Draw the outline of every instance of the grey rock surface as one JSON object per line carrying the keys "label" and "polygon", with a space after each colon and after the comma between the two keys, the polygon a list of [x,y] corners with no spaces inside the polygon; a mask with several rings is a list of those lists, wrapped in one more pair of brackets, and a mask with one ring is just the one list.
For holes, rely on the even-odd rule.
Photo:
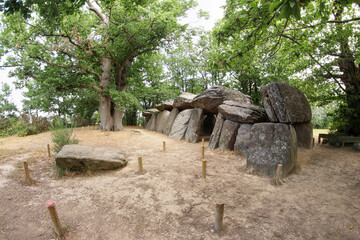
{"label": "grey rock surface", "polygon": [[167,102],[161,103],[155,106],[155,108],[159,110],[159,111],[163,111],[166,110],[171,111],[173,109],[173,105],[174,101],[171,101]]}
{"label": "grey rock surface", "polygon": [[110,147],[103,147],[83,146],[74,144],[72,145],[65,145],[55,157],[55,161],[57,166],[62,169],[66,169],[80,171],[85,171],[90,170],[94,171],[105,170],[111,170],[121,168],[127,165],[127,161],[125,155],[122,151],[116,148]]}
{"label": "grey rock surface", "polygon": [[213,129],[212,134],[211,134],[208,147],[212,149],[215,149],[219,147],[219,141],[223,125],[225,119],[221,113],[220,112],[217,116],[214,128]]}
{"label": "grey rock surface", "polygon": [[152,114],[160,112],[158,109],[154,108],[150,109],[148,109],[142,112],[142,115],[145,117],[153,115]]}
{"label": "grey rock surface", "polygon": [[231,101],[225,101],[218,107],[219,111],[226,119],[237,122],[242,123],[249,123],[251,124],[261,122],[268,122],[268,118],[266,113],[264,109],[261,107],[246,103],[242,103]]}
{"label": "grey rock surface", "polygon": [[198,142],[200,139],[201,132],[202,126],[203,121],[205,116],[204,116],[202,108],[194,108],[192,112],[188,125],[187,130],[185,136],[185,140],[187,135],[188,136],[189,142]]}
{"label": "grey rock surface", "polygon": [[274,82],[276,83],[271,83],[265,86],[261,86],[261,95],[265,110],[271,122],[292,123],[303,123],[311,121],[311,109],[308,101],[306,97],[300,90],[293,86],[285,82]]}
{"label": "grey rock surface", "polygon": [[170,115],[170,111],[166,110],[163,111],[158,114],[157,113],[156,124],[156,131],[160,133],[163,133],[165,128],[166,124],[168,121]]}
{"label": "grey rock surface", "polygon": [[360,143],[354,143],[352,147],[352,149],[358,152],[360,152]]}
{"label": "grey rock surface", "polygon": [[192,104],[193,107],[198,107],[202,108],[207,112],[213,113],[216,114],[218,113],[218,107],[226,100],[232,100],[236,102],[243,103],[247,103],[251,105],[252,101],[251,97],[240,92],[235,90],[233,90],[223,86],[215,86],[206,90],[201,93],[196,97],[193,99]]}
{"label": "grey rock surface", "polygon": [[251,129],[253,125],[251,124],[241,124],[238,130],[235,143],[234,146],[234,150],[237,151],[243,155],[247,156],[248,149],[248,145],[250,141],[250,135]]}
{"label": "grey rock surface", "polygon": [[164,134],[169,135],[170,132],[173,124],[176,118],[179,113],[179,110],[177,108],[173,108],[170,113],[170,115],[164,129]]}
{"label": "grey rock surface", "polygon": [[274,176],[276,172],[277,166],[279,163],[283,164],[283,170],[282,174],[284,178],[295,166],[297,158],[297,142],[294,126],[280,123],[257,123],[251,128],[250,141],[248,145],[247,168],[252,168],[259,172],[261,172],[270,176]]}
{"label": "grey rock surface", "polygon": [[151,117],[146,126],[146,129],[151,131],[155,131],[156,129],[156,124],[157,116],[159,113],[160,112],[156,112],[152,114]]}
{"label": "grey rock surface", "polygon": [[186,109],[190,109],[194,107],[191,106],[191,104],[193,100],[197,95],[191,93],[185,92],[183,92],[174,100],[173,105],[174,108],[178,108],[180,110]]}
{"label": "grey rock surface", "polygon": [[311,122],[307,123],[301,123],[293,124],[294,127],[296,132],[297,138],[297,143],[300,148],[312,149],[313,143],[313,126]]}
{"label": "grey rock surface", "polygon": [[219,148],[222,149],[233,150],[236,139],[237,134],[240,124],[237,122],[236,122],[229,120],[225,120],[224,124],[223,124],[219,141]]}
{"label": "grey rock surface", "polygon": [[188,109],[181,111],[177,116],[173,124],[170,132],[169,137],[180,140],[184,140],[188,125],[193,109]]}

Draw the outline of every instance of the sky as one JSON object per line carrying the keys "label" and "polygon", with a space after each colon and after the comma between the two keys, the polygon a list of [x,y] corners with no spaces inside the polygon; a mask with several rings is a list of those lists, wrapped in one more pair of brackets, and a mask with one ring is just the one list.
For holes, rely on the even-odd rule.
{"label": "sky", "polygon": [[[221,19],[223,15],[223,10],[222,6],[224,6],[227,0],[198,0],[198,5],[195,9],[189,10],[187,18],[182,20],[182,22],[188,24],[193,27],[202,27],[206,30],[211,30],[217,20]],[[15,89],[14,85],[11,83],[16,79],[8,77],[9,68],[0,69],[0,88],[2,83],[8,83],[12,90],[12,99],[19,109],[19,111],[22,107],[22,90]],[[199,8],[209,13],[210,17],[209,19],[200,19],[202,20],[197,19],[197,13],[199,12]]]}

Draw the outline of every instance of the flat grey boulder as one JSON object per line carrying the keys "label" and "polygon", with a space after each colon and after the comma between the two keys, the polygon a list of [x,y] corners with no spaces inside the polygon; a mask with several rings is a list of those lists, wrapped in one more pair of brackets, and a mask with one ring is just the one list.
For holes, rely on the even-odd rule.
{"label": "flat grey boulder", "polygon": [[251,105],[252,101],[251,97],[240,92],[235,90],[233,90],[223,86],[214,86],[204,91],[194,98],[192,102],[192,106],[194,107],[198,107],[202,108],[207,112],[213,113],[216,114],[218,113],[218,108],[224,101],[228,100],[232,100],[236,102],[243,103],[247,103]]}
{"label": "flat grey boulder", "polygon": [[170,111],[166,110],[163,111],[158,114],[157,113],[156,124],[156,132],[163,133],[167,122],[169,118],[170,114]]}
{"label": "flat grey boulder", "polygon": [[251,129],[253,125],[251,124],[241,124],[238,130],[235,143],[234,146],[234,150],[238,152],[243,155],[247,156],[249,141],[250,143],[250,135]]}
{"label": "flat grey boulder", "polygon": [[219,147],[219,141],[223,125],[225,119],[221,113],[220,112],[217,116],[214,128],[213,129],[212,134],[211,134],[208,147],[212,149],[215,149]]}
{"label": "flat grey boulder", "polygon": [[173,108],[170,113],[168,120],[164,129],[164,134],[169,135],[170,132],[173,124],[176,118],[179,113],[179,110],[177,108]]}
{"label": "flat grey boulder", "polygon": [[188,125],[187,130],[185,136],[185,140],[187,135],[189,142],[198,142],[200,138],[202,128],[202,124],[205,117],[203,113],[203,109],[199,108],[195,108],[192,112]]}
{"label": "flat grey boulder", "polygon": [[266,174],[273,177],[275,175],[278,164],[282,163],[282,176],[285,177],[295,166],[297,158],[297,142],[294,126],[280,123],[257,123],[251,128],[250,141],[248,145],[247,168],[252,168],[259,172]]}
{"label": "flat grey boulder", "polygon": [[270,83],[265,86],[261,86],[261,95],[265,110],[271,122],[292,123],[301,123],[310,122],[312,117],[311,110],[309,103],[306,97],[300,90],[286,82],[277,82],[273,83]]}
{"label": "flat grey boulder", "polygon": [[78,171],[83,171],[90,170],[94,171],[103,170],[112,170],[120,168],[126,166],[127,162],[125,155],[122,151],[116,148],[110,147],[100,147],[84,146],[74,144],[70,145],[65,145],[55,157],[55,161],[57,166],[62,169],[66,169]]}
{"label": "flat grey boulder", "polygon": [[191,104],[193,100],[197,95],[191,93],[185,92],[183,92],[174,100],[173,105],[174,108],[178,108],[180,110],[186,109],[190,109],[194,107],[191,106]]}
{"label": "flat grey boulder", "polygon": [[173,109],[173,105],[174,101],[171,101],[167,102],[161,103],[155,106],[155,108],[159,110],[159,111],[163,111],[166,110],[171,111]]}
{"label": "flat grey boulder", "polygon": [[313,126],[311,122],[307,123],[301,123],[293,124],[294,127],[296,132],[297,138],[297,146],[301,148],[312,149],[313,143]]}
{"label": "flat grey boulder", "polygon": [[234,122],[230,120],[225,120],[225,121],[222,128],[220,137],[219,142],[219,147],[220,149],[233,150],[237,135],[238,129],[240,125],[238,122]]}
{"label": "flat grey boulder", "polygon": [[155,108],[151,108],[153,109],[148,109],[142,112],[142,115],[145,117],[151,116],[152,114],[160,112],[159,111],[159,110]]}
{"label": "flat grey boulder", "polygon": [[263,108],[252,104],[235,102],[236,101],[225,101],[219,106],[218,110],[226,119],[237,122],[242,123],[247,123],[251,124],[261,122],[267,122],[268,120],[267,114]]}
{"label": "flat grey boulder", "polygon": [[177,116],[173,124],[170,132],[169,137],[174,138],[180,140],[184,140],[188,125],[193,109],[187,109],[182,111],[177,115]]}

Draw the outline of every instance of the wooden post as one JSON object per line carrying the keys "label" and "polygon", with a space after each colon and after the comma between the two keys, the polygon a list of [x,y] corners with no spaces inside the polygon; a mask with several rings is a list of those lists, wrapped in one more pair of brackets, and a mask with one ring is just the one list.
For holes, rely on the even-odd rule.
{"label": "wooden post", "polygon": [[321,140],[320,137],[320,133],[318,136],[318,143],[319,145]]}
{"label": "wooden post", "polygon": [[189,138],[187,134],[186,139],[187,144],[189,142]]}
{"label": "wooden post", "polygon": [[141,173],[143,173],[142,157],[138,157],[139,171]]}
{"label": "wooden post", "polygon": [[202,162],[202,176],[205,180],[206,178],[206,168],[207,162],[208,161],[204,160]]}
{"label": "wooden post", "polygon": [[204,159],[204,155],[205,149],[204,145],[200,146],[203,148],[201,149],[202,155],[202,159]]}
{"label": "wooden post", "polygon": [[202,145],[204,145],[204,137],[202,140]]}
{"label": "wooden post", "polygon": [[25,160],[23,163],[24,164],[25,176],[25,180],[30,184],[32,182],[29,171],[28,164]]}
{"label": "wooden post", "polygon": [[282,164],[278,164],[277,171],[276,169],[275,183],[278,185],[282,185],[283,183],[282,178],[281,180],[282,172]]}
{"label": "wooden post", "polygon": [[312,145],[313,149],[315,145],[315,138],[313,138]]}
{"label": "wooden post", "polygon": [[166,143],[167,142],[163,141],[163,150],[165,153],[166,149]]}
{"label": "wooden post", "polygon": [[50,158],[51,157],[50,148],[50,144],[47,144],[48,157]]}
{"label": "wooden post", "polygon": [[64,236],[64,231],[61,225],[57,212],[55,207],[55,203],[53,202],[49,202],[45,204],[47,204],[49,213],[51,217],[51,219],[53,223],[56,234],[61,238],[65,237]]}
{"label": "wooden post", "polygon": [[215,231],[220,234],[223,230],[223,222],[224,208],[224,204],[216,204],[216,208],[215,225]]}

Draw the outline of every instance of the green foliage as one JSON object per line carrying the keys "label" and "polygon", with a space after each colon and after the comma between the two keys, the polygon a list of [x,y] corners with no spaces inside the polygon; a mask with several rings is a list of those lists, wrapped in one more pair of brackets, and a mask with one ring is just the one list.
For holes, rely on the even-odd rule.
{"label": "green foliage", "polygon": [[23,137],[24,136],[36,134],[42,132],[47,131],[48,129],[49,124],[46,118],[42,118],[32,117],[32,121],[30,124],[29,120],[25,117],[12,117],[10,118],[0,118],[0,137],[3,137],[15,135]]}
{"label": "green foliage", "polygon": [[0,92],[0,118],[3,118],[7,116],[14,116],[17,109],[15,105],[11,100],[11,94],[12,92],[9,85],[5,83],[3,83]]}
{"label": "green foliage", "polygon": [[64,145],[73,144],[78,144],[79,140],[72,138],[73,128],[76,126],[71,126],[69,129],[67,126],[61,118],[57,118],[53,124],[51,126],[51,137],[53,144],[54,142],[53,150],[57,153],[61,150]]}

